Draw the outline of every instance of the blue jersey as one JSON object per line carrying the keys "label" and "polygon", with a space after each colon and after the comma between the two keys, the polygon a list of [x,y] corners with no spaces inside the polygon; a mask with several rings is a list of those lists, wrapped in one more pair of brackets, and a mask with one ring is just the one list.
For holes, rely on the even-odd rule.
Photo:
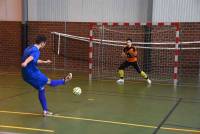
{"label": "blue jersey", "polygon": [[38,48],[34,45],[30,45],[32,46],[27,47],[24,51],[22,58],[22,62],[23,62],[30,56],[34,57],[33,58],[33,59],[26,67],[22,68],[22,74],[24,81],[25,81],[31,85],[35,88],[39,90],[42,90],[46,84],[48,80],[48,78],[38,69],[37,62],[39,58],[40,54],[40,52]]}

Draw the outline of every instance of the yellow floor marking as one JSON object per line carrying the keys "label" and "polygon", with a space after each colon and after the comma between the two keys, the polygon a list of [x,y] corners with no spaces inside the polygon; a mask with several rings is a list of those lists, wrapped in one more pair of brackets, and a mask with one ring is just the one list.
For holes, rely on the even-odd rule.
{"label": "yellow floor marking", "polygon": [[90,98],[89,97],[88,101],[94,101],[96,99]]}
{"label": "yellow floor marking", "polygon": [[[154,129],[158,127],[157,126],[147,125],[139,124],[129,123],[123,122],[113,121],[101,120],[88,118],[76,117],[70,116],[54,115],[49,116],[51,117],[65,119],[81,120],[84,121],[98,122],[103,123],[115,124],[120,125],[130,126],[137,127],[150,128]],[[199,133],[200,133],[200,130],[189,129],[173,128],[165,127],[161,127],[162,130],[175,131],[184,132]],[[42,116],[41,114],[33,113],[21,112],[5,111],[0,111],[0,113],[13,114],[23,115],[27,115]]]}
{"label": "yellow floor marking", "polygon": [[35,131],[46,132],[53,133],[56,131],[44,129],[33,128],[23,127],[15,126],[1,125],[0,123],[0,128],[4,128],[15,129],[26,130]]}

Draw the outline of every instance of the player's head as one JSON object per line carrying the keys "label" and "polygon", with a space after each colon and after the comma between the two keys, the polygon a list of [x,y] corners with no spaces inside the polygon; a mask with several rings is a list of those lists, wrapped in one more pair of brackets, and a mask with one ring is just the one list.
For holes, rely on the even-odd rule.
{"label": "player's head", "polygon": [[127,40],[126,38],[126,43],[127,47],[131,47],[132,43],[132,39],[128,38]]}
{"label": "player's head", "polygon": [[41,48],[45,47],[47,39],[44,35],[38,35],[37,37],[36,35],[35,43],[41,47]]}

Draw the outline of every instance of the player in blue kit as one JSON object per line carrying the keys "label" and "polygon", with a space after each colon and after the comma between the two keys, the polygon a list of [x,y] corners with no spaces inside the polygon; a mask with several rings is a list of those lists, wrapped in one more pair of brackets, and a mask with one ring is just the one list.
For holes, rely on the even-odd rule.
{"label": "player in blue kit", "polygon": [[56,80],[52,80],[50,79],[38,69],[37,65],[40,64],[49,64],[52,62],[49,60],[41,60],[39,59],[40,55],[40,49],[44,48],[46,44],[46,37],[41,35],[36,37],[35,44],[28,46],[24,51],[22,58],[22,64],[21,62],[22,70],[22,76],[25,82],[26,82],[38,90],[38,94],[39,100],[42,106],[43,110],[43,115],[46,116],[54,114],[48,110],[46,98],[45,93],[45,86],[48,85],[53,87],[66,84],[67,83],[72,79],[72,73],[70,73],[62,79]]}

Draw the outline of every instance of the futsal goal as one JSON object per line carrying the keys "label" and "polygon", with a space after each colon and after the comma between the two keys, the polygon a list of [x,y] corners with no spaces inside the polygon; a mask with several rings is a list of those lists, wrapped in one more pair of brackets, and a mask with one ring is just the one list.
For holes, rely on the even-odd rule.
{"label": "futsal goal", "polygon": [[[138,54],[138,62],[142,70],[146,72],[153,81],[160,81],[172,83],[176,84],[179,82],[199,80],[200,68],[200,41],[181,42],[180,36],[181,34],[180,25],[178,22],[174,23],[153,23],[149,22],[147,23],[91,23],[89,32],[87,37],[75,36],[75,35],[52,32],[52,38],[57,55],[63,55],[67,59],[65,64],[73,64],[71,60],[75,58],[79,58],[79,62],[83,62],[85,59],[80,60],[83,58],[77,54],[81,53],[81,49],[74,53],[69,52],[71,44],[75,42],[84,47],[86,47],[90,50],[86,54],[88,58],[89,79],[118,79],[117,72],[118,68],[122,62],[127,60],[121,57],[121,53],[125,44],[126,38],[131,38],[133,41],[133,45],[137,48]],[[143,80],[131,66],[125,72],[125,79],[132,80]]]}

